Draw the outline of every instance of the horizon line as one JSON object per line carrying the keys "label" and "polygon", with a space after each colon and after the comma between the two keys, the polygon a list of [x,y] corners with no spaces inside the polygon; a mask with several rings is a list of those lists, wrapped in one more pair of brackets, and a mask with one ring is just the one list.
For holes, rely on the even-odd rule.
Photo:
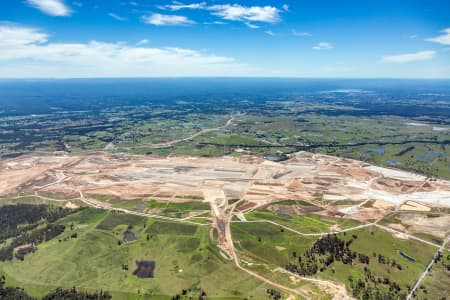
{"label": "horizon line", "polygon": [[297,76],[142,76],[124,77],[116,76],[118,77],[112,76],[114,77],[0,77],[0,80],[85,80],[108,79],[302,79],[325,80],[450,80],[450,77],[319,77]]}

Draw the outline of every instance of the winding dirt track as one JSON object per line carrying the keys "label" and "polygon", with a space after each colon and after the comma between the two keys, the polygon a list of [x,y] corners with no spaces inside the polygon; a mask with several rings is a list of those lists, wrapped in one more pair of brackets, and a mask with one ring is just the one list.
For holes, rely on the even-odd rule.
{"label": "winding dirt track", "polygon": [[226,247],[229,253],[232,257],[237,268],[258,279],[279,289],[302,296],[306,298],[310,298],[306,293],[302,292],[297,289],[293,289],[282,285],[271,280],[255,272],[245,268],[239,263],[239,259],[237,256],[234,245],[231,232],[231,219],[233,216],[233,212],[236,206],[240,202],[238,201],[231,206],[226,220],[227,221],[226,225],[225,234],[227,243]]}

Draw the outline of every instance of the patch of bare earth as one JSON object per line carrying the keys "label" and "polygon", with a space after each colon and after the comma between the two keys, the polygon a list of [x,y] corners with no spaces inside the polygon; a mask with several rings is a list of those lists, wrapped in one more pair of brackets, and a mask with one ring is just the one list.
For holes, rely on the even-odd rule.
{"label": "patch of bare earth", "polygon": [[381,208],[360,208],[356,213],[352,214],[352,217],[360,220],[367,221],[372,221],[380,218],[386,214],[386,210]]}
{"label": "patch of bare earth", "polygon": [[413,214],[408,213],[406,214],[401,214],[399,217],[402,223],[406,225],[410,231],[415,232],[421,232],[433,235],[440,238],[444,238],[450,230],[450,216],[448,215],[429,217],[425,214]]}
{"label": "patch of bare earth", "polygon": [[80,206],[70,201],[68,202],[64,205],[65,208],[72,209],[78,209]]}
{"label": "patch of bare earth", "polygon": [[429,206],[423,205],[422,204],[411,201],[407,201],[405,204],[400,207],[401,210],[406,211],[422,211],[426,212],[431,210],[431,208]]}
{"label": "patch of bare earth", "polygon": [[394,206],[393,204],[386,201],[380,200],[376,200],[372,205],[372,207],[376,208],[387,209],[393,208]]}

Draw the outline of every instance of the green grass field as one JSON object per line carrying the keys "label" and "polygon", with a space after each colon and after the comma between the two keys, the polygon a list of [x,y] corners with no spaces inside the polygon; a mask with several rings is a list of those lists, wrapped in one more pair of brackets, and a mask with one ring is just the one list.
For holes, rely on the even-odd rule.
{"label": "green grass field", "polygon": [[[346,265],[339,261],[333,262],[334,274],[331,267],[316,274],[316,277],[329,280],[342,282],[350,289],[349,275],[354,279],[364,278],[364,267],[368,267],[375,276],[385,277],[398,283],[405,293],[408,286],[412,286],[431,259],[437,248],[422,243],[414,240],[406,240],[394,238],[391,234],[374,227],[368,227],[337,235],[344,240],[349,240],[354,233],[357,237],[350,246],[350,250],[368,255],[370,259],[369,265],[358,263],[354,265]],[[251,223],[240,222],[232,224],[233,237],[241,259],[249,260],[263,273],[265,268],[269,271],[277,267],[283,268],[288,262],[294,261],[293,252],[301,254],[313,244],[316,239],[315,237],[303,236],[287,231],[282,232],[280,227],[267,223]],[[402,266],[402,271],[385,264],[379,264],[372,253],[380,254],[389,259],[394,260]],[[415,262],[410,262],[398,254],[399,250],[414,258]],[[447,278],[440,272],[435,273],[441,283]],[[388,288],[380,285],[381,290]]]}
{"label": "green grass field", "polygon": [[300,253],[304,252],[317,239],[314,237],[305,237],[286,230],[282,231],[281,227],[268,223],[253,223],[240,222],[236,223],[232,223],[232,229],[233,237],[237,249],[241,251],[245,256],[273,267],[278,266],[282,267],[289,262],[293,251]]}
{"label": "green grass field", "polygon": [[154,221],[150,226],[147,231],[147,233],[154,235],[179,235],[183,236],[184,235],[191,236],[195,234],[197,230],[198,226],[189,224],[178,223],[159,221]]}
{"label": "green grass field", "polygon": [[415,299],[425,300],[426,299],[447,299],[450,292],[450,271],[445,267],[450,264],[450,251],[446,251],[443,253],[443,257],[441,261],[434,264],[431,270],[427,275],[419,287],[416,291],[416,295]]}
{"label": "green grass field", "polygon": [[303,200],[292,200],[286,199],[288,200],[281,200],[274,202],[273,203],[273,204],[284,205],[291,205],[308,206],[313,206],[315,205],[311,203]]}
{"label": "green grass field", "polygon": [[146,224],[147,220],[145,217],[138,216],[120,213],[112,212],[104,219],[103,219],[101,223],[97,225],[97,229],[109,230],[113,230],[116,226],[120,225],[124,225],[136,227],[143,226]]}
{"label": "green grass field", "polygon": [[337,218],[308,213],[300,215],[279,215],[274,212],[267,210],[256,211],[256,210],[245,215],[246,219],[250,221],[263,220],[267,220],[272,221],[303,233],[315,233],[330,232],[330,227],[337,224],[342,229],[353,227],[361,224],[359,221],[350,219]]}
{"label": "green grass field", "polygon": [[175,197],[184,199],[185,202],[172,202],[168,199],[164,201],[149,198],[145,198],[128,200],[121,199],[105,195],[100,195],[92,194],[89,196],[103,202],[109,203],[113,207],[118,208],[122,208],[130,210],[137,210],[150,213],[155,212],[159,215],[177,218],[181,218],[191,212],[210,210],[210,206],[208,202],[202,202],[203,199],[195,196],[185,197]]}
{"label": "green grass field", "polygon": [[[89,208],[68,217],[59,222],[75,225],[72,232],[69,228],[57,238],[40,245],[37,252],[27,255],[23,262],[16,260],[0,263],[0,274],[6,275],[8,284],[22,287],[33,296],[40,296],[57,287],[76,287],[87,290],[103,289],[111,292],[116,299],[144,299],[154,295],[151,299],[169,299],[182,290],[194,286],[198,286],[205,290],[211,299],[241,299],[245,297],[253,297],[253,299],[265,299],[267,286],[238,270],[233,263],[225,260],[221,257],[217,248],[209,239],[208,227],[150,220],[152,219],[131,218]],[[136,258],[156,261],[155,279],[140,279],[132,275]],[[123,235],[114,233],[113,229],[117,230],[133,224],[133,230],[139,238],[137,242],[117,244]],[[78,233],[78,238],[60,242],[58,240],[70,235],[74,230]],[[122,264],[128,264],[129,270],[122,270]]]}
{"label": "green grass field", "polygon": [[[394,238],[391,234],[377,228],[372,227],[368,227],[350,232],[345,235],[339,234],[340,239],[348,240],[352,234],[357,234],[357,239],[351,244],[350,250],[368,255],[370,259],[369,269],[376,275],[390,278],[399,284],[405,292],[407,285],[412,286],[418,278],[434,254],[437,248],[428,245],[414,240],[406,240]],[[330,268],[317,276],[326,279],[338,280],[348,285],[348,276],[352,275],[354,279],[361,278],[365,264],[359,264],[352,267],[345,265],[340,262],[335,262],[336,271],[333,275]],[[402,266],[402,271],[384,264],[378,264],[377,259],[373,257],[373,253],[380,254],[389,259],[393,259]],[[398,251],[402,251],[415,259],[414,263],[409,261],[398,254]]]}

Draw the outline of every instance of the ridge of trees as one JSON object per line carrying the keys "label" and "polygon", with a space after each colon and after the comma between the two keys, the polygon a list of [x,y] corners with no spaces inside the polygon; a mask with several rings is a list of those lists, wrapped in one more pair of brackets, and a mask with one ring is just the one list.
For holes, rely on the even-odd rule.
{"label": "ridge of trees", "polygon": [[16,287],[6,287],[5,284],[6,281],[4,276],[0,276],[0,299],[9,300],[59,300],[63,299],[72,300],[107,300],[112,299],[112,296],[107,292],[100,290],[101,291],[91,292],[79,291],[74,287],[70,289],[65,289],[59,288],[49,293],[41,298],[32,297],[25,292],[22,288]]}
{"label": "ridge of trees", "polygon": [[[36,252],[38,244],[48,241],[65,231],[65,225],[55,224],[54,222],[78,210],[64,208],[46,205],[20,204],[15,205],[7,205],[0,207],[0,228],[3,228],[0,232],[0,244],[5,244],[0,249],[0,261],[5,261],[14,259],[14,257],[21,260],[29,253]],[[17,248],[16,253],[14,250]]]}

